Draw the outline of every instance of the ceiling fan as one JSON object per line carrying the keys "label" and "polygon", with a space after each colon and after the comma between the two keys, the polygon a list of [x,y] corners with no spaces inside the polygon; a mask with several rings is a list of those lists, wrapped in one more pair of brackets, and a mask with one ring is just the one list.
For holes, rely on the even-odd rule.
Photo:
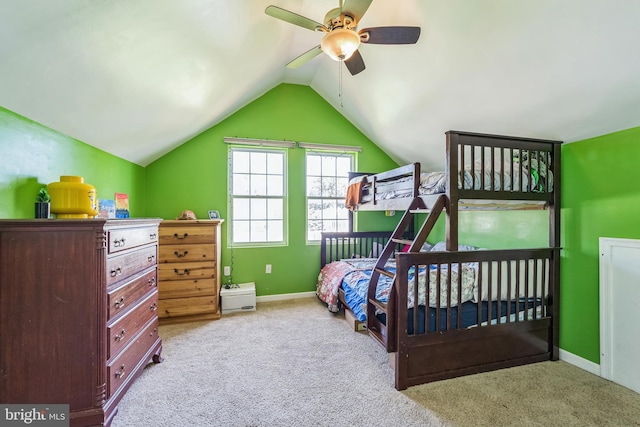
{"label": "ceiling fan", "polygon": [[366,68],[362,57],[358,49],[361,43],[370,44],[415,44],[420,36],[420,27],[396,26],[366,28],[358,31],[357,26],[373,0],[344,0],[340,0],[339,7],[331,10],[325,16],[323,24],[284,9],[271,5],[266,8],[265,13],[273,17],[310,30],[325,33],[319,45],[302,54],[287,64],[287,68],[297,68],[323,52],[336,61],[343,61],[351,74],[355,75],[361,72]]}

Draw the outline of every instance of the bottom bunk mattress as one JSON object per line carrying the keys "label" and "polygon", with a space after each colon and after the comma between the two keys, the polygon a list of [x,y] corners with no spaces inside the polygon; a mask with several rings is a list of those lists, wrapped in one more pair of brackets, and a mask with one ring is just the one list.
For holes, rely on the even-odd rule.
{"label": "bottom bunk mattress", "polygon": [[[420,334],[427,332],[444,331],[454,329],[464,329],[478,325],[478,310],[480,309],[481,324],[494,323],[503,323],[526,320],[541,317],[540,311],[542,302],[540,299],[532,300],[513,302],[482,301],[480,305],[469,300],[459,306],[451,307],[449,314],[446,307],[442,308],[428,307],[429,318],[426,319],[427,308],[421,304],[418,308],[417,332],[414,332],[414,307],[408,310],[407,334],[411,336],[415,333]],[[386,326],[386,314],[382,313],[375,316]],[[449,328],[446,326],[450,320]]]}
{"label": "bottom bunk mattress", "polygon": [[[435,286],[429,287],[428,322],[425,321],[427,310],[426,287],[421,285],[418,295],[418,333],[424,333],[425,329],[433,333],[438,325],[440,330],[467,328],[478,324],[478,317],[482,323],[503,323],[541,317],[542,298],[520,298],[509,301],[480,301],[479,305],[475,300],[475,289],[478,267],[477,263],[464,263],[459,265],[451,265],[450,271],[442,265],[438,268],[429,265],[429,283],[436,283],[438,272],[440,276],[440,293]],[[336,313],[339,309],[339,292],[342,288],[345,302],[358,321],[365,322],[367,314],[367,296],[370,277],[378,259],[372,258],[356,258],[347,260],[335,261],[326,265],[321,271],[318,279],[317,296],[326,303],[329,310]],[[392,278],[381,275],[376,290],[376,299],[387,303],[392,284]],[[414,305],[414,292],[408,292],[409,334],[413,333]],[[418,269],[418,280],[425,283],[427,274],[427,266],[423,266]],[[384,268],[395,274],[395,260],[389,260]],[[459,279],[461,284],[459,295],[457,286],[452,286],[449,298],[447,283],[458,283]],[[409,281],[413,280],[415,272],[412,268],[409,272]],[[386,324],[385,314],[381,314],[377,317]]]}

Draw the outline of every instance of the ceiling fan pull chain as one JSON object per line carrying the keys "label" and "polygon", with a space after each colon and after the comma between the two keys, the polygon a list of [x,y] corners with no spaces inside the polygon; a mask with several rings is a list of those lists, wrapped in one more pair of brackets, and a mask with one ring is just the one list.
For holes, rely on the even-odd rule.
{"label": "ceiling fan pull chain", "polygon": [[342,95],[342,62],[338,62],[339,74],[339,94],[338,94],[340,101],[340,108],[343,108]]}

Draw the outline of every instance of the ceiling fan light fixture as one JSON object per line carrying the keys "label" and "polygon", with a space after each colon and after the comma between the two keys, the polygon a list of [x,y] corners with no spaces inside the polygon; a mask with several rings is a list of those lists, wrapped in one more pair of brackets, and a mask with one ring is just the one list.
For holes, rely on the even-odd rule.
{"label": "ceiling fan light fixture", "polygon": [[324,52],[335,61],[344,61],[349,59],[358,48],[360,44],[360,36],[353,30],[342,28],[337,28],[326,34],[321,41],[321,49]]}

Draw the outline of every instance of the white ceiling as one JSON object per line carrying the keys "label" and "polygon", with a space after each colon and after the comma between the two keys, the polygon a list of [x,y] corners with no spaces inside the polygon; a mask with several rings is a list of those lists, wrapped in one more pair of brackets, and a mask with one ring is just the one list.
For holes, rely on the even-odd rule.
{"label": "white ceiling", "polygon": [[325,13],[338,5],[338,0],[3,0],[0,4],[0,105],[98,148],[143,166],[213,125],[282,82],[308,84],[399,163],[421,160],[428,168],[444,168],[444,132],[451,129],[574,141],[640,125],[640,0],[374,0],[358,27],[397,25],[421,26],[423,32],[417,44],[403,46],[363,45],[360,50],[368,69],[352,77],[343,65],[342,106],[339,96],[339,65],[323,54],[294,71],[283,65],[320,42],[320,34],[268,17],[263,11],[271,3],[322,23]]}

